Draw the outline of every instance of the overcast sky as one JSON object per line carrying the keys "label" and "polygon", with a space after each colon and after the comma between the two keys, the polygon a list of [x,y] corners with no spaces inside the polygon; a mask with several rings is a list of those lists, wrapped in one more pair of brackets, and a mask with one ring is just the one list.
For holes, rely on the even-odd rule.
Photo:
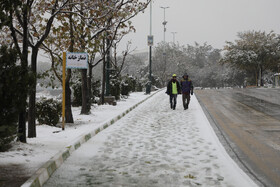
{"label": "overcast sky", "polygon": [[[165,37],[167,42],[173,42],[173,36],[172,32],[177,32],[175,35],[175,42],[179,42],[180,45],[193,45],[195,41],[202,45],[205,41],[206,42],[216,48],[222,49],[225,44],[225,41],[234,41],[237,37],[237,33],[252,30],[269,32],[272,30],[280,35],[280,0],[154,0],[152,6],[152,35],[154,35],[154,45],[162,41],[164,37],[163,27],[162,23],[164,19],[164,11],[161,7],[171,7],[165,10],[167,23],[166,27],[167,29]],[[124,49],[125,43],[129,40],[131,40],[133,49],[137,47],[137,50],[148,50],[147,41],[147,36],[150,32],[150,5],[144,13],[137,15],[132,21],[136,29],[136,33],[132,33],[126,36],[119,47]]]}

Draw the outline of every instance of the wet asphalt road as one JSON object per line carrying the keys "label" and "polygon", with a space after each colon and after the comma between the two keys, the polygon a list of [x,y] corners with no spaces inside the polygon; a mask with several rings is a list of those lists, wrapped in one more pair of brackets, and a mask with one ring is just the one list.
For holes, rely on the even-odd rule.
{"label": "wet asphalt road", "polygon": [[251,88],[249,89],[220,89],[198,90],[194,91],[196,95],[212,122],[225,138],[227,143],[233,152],[229,155],[235,155],[235,160],[239,160],[245,170],[259,182],[260,186],[264,186],[275,187],[280,186],[280,89],[261,89]]}

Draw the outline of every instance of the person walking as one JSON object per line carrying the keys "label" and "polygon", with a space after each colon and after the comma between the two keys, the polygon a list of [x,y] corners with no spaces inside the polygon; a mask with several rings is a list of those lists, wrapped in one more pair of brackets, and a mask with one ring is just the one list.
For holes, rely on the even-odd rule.
{"label": "person walking", "polygon": [[[192,82],[189,78],[187,74],[186,73],[183,75],[183,79],[180,82],[181,87],[182,91],[182,98],[184,110],[188,109],[188,107],[190,102],[190,98],[191,96],[189,95],[193,95],[193,86]],[[187,99],[187,104],[186,102]]]}
{"label": "person walking", "polygon": [[181,87],[179,82],[176,77],[176,74],[174,74],[173,73],[172,78],[168,83],[167,85],[167,89],[166,93],[170,96],[170,105],[171,109],[175,110],[176,109],[177,97],[178,94],[181,94]]}

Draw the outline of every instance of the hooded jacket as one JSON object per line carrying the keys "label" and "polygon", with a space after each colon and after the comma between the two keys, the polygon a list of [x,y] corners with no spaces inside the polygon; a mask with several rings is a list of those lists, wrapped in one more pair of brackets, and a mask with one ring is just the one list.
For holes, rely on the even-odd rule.
{"label": "hooded jacket", "polygon": [[186,79],[184,78],[180,81],[181,85],[182,93],[184,94],[185,93],[189,93],[193,92],[193,86],[192,81],[188,78]]}

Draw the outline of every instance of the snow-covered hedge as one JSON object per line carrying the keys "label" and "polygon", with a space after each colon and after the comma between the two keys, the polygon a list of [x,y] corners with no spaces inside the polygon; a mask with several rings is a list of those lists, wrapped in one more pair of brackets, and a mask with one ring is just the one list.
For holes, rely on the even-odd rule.
{"label": "snow-covered hedge", "polygon": [[39,124],[43,124],[55,126],[58,123],[61,116],[62,111],[61,104],[62,103],[57,100],[52,99],[48,99],[44,97],[42,97],[36,104],[36,117],[39,123]]}

